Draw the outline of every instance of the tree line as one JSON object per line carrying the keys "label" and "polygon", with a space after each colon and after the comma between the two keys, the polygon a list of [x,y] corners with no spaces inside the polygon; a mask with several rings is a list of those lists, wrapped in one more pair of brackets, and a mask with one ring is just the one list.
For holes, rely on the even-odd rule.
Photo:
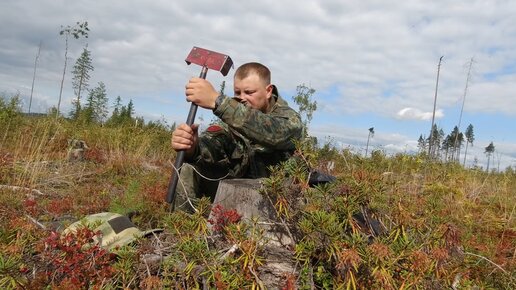
{"label": "tree line", "polygon": [[[130,99],[127,105],[122,105],[122,101],[120,95],[116,98],[112,112],[109,117],[108,98],[104,82],[99,82],[96,87],[90,89],[89,81],[94,68],[92,61],[91,51],[87,49],[89,48],[87,43],[81,54],[74,64],[72,72],[72,85],[74,93],[74,98],[72,102],[72,108],[68,116],[73,120],[83,123],[93,123],[111,125],[116,125],[137,123],[144,124],[143,118],[136,118],[134,115],[135,111],[133,102]],[[88,37],[89,28],[87,22],[77,22],[75,26],[71,28],[69,26],[59,32],[67,38],[71,34],[77,39],[81,36]],[[85,92],[87,95],[83,101]],[[57,112],[55,113],[59,114],[59,107]]]}
{"label": "tree line", "polygon": [[[74,64],[72,72],[72,85],[74,93],[71,111],[67,113],[69,118],[80,123],[87,124],[93,123],[114,126],[126,124],[144,125],[144,118],[135,116],[134,104],[131,99],[126,105],[122,104],[121,96],[117,97],[113,105],[113,109],[110,116],[106,87],[103,82],[99,82],[95,87],[90,89],[90,82],[91,74],[94,70],[91,52],[86,44],[81,54]],[[465,132],[459,132],[458,125],[447,135],[433,123],[430,137],[420,136],[418,140],[418,148],[420,152],[428,152],[429,158],[447,161],[460,162],[461,149],[465,147],[462,163],[465,167],[468,148],[475,140],[473,125],[469,124]],[[63,85],[65,79],[68,57],[69,37],[76,39],[89,37],[88,21],[84,22],[78,22],[73,26],[61,27],[60,33],[65,39],[65,57],[63,73],[57,107],[51,109],[50,114],[55,114],[57,119],[61,114],[60,109]],[[299,107],[299,111],[303,118],[303,135],[308,138],[308,126],[312,118],[313,112],[317,110],[317,103],[311,99],[316,90],[303,84],[297,87],[296,95],[291,98]],[[496,148],[492,141],[485,149],[485,153],[488,159],[487,170],[489,170],[490,160]],[[374,135],[374,128],[370,128],[366,150],[366,157],[370,138]],[[151,126],[157,125],[166,127],[162,121],[150,122]],[[224,84],[221,84],[221,91],[224,91]],[[34,74],[37,70],[35,65]]]}
{"label": "tree line", "polygon": [[[459,131],[458,126],[455,126],[451,132],[447,135],[445,135],[444,130],[439,128],[434,124],[432,128],[431,137],[425,137],[422,133],[418,140],[418,146],[419,152],[428,152],[429,158],[439,160],[456,162],[460,162],[461,148],[465,147],[462,163],[465,167],[467,157],[468,145],[472,146],[475,139],[473,124],[469,124],[464,133]],[[489,171],[490,160],[496,149],[492,141],[486,148],[484,152],[487,157],[487,171]]]}
{"label": "tree line", "polygon": [[[72,84],[74,95],[72,102],[72,107],[67,116],[72,120],[85,124],[89,124],[94,123],[104,125],[115,125],[130,124],[143,125],[145,120],[141,117],[135,117],[135,108],[131,99],[126,105],[123,105],[120,95],[116,98],[111,115],[109,117],[109,101],[105,84],[101,81],[94,87],[90,89],[90,83],[91,75],[94,70],[92,57],[92,53],[88,48],[87,42],[80,55],[73,66],[72,72]],[[90,31],[87,20],[83,22],[77,22],[72,26],[61,26],[60,35],[64,37],[65,42],[64,63],[59,96],[57,106],[50,109],[49,114],[54,115],[58,118],[62,116],[61,107],[62,94],[68,65],[68,59],[69,40],[72,38],[77,40],[83,38],[88,38]],[[293,101],[298,105],[300,114],[303,115],[303,136],[308,137],[308,126],[312,118],[313,113],[317,108],[317,102],[311,99],[316,90],[307,85],[302,84],[297,87],[296,95],[292,97]],[[164,121],[151,122],[147,125],[167,127]],[[39,49],[35,60],[34,73],[34,78],[36,74],[37,63],[40,53]],[[221,86],[221,92],[224,92],[224,82]],[[32,104],[32,93],[29,100]]]}
{"label": "tree line", "polygon": [[[120,96],[116,98],[110,109],[106,86],[102,81],[98,82],[93,88],[90,88],[90,83],[91,75],[94,70],[92,53],[88,48],[88,43],[86,43],[80,55],[76,60],[71,71],[72,77],[72,86],[74,94],[72,101],[72,107],[70,111],[64,114],[61,110],[61,104],[63,89],[65,81],[69,59],[68,54],[70,39],[88,38],[90,31],[87,21],[82,22],[76,22],[75,25],[62,26],[59,35],[63,37],[65,46],[63,72],[60,84],[60,90],[57,105],[52,107],[47,114],[53,115],[57,118],[65,116],[74,121],[84,124],[117,125],[129,124],[136,125],[144,125],[146,121],[141,117],[136,117],[134,105],[132,99],[124,105]],[[161,121],[149,122],[150,126],[160,125],[161,127],[166,128],[165,122]],[[34,79],[36,76],[37,65],[40,53],[40,48],[36,57],[34,69]],[[29,104],[32,103],[32,94],[31,92]],[[28,113],[30,114],[30,105]]]}

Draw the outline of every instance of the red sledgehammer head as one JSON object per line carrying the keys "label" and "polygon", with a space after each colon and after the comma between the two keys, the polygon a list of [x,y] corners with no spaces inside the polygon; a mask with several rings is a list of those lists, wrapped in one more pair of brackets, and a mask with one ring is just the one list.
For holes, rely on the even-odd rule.
{"label": "red sledgehammer head", "polygon": [[205,67],[211,70],[215,70],[221,72],[223,76],[226,76],[231,68],[233,67],[233,61],[229,56],[219,53],[205,49],[197,47],[193,47],[189,54],[185,60],[188,65],[192,63]]}

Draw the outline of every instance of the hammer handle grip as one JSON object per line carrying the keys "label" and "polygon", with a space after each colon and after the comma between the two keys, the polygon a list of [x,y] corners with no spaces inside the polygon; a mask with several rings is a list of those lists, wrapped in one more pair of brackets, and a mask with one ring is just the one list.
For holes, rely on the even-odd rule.
{"label": "hammer handle grip", "polygon": [[[176,190],[179,178],[180,169],[183,164],[185,155],[185,151],[181,149],[177,154],[171,179],[169,185],[167,193],[166,202],[170,204],[170,211],[175,211],[175,206]],[[191,103],[190,110],[187,119],[186,124],[190,126],[193,125],[198,106],[194,103]],[[202,69],[199,77],[205,79],[207,74],[208,69],[205,65]]]}

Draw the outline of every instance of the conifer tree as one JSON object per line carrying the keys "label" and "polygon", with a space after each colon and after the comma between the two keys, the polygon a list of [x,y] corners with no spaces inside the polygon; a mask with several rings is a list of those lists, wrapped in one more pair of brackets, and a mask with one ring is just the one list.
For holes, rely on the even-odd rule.
{"label": "conifer tree", "polygon": [[418,140],[418,145],[419,153],[426,151],[426,143],[425,139],[422,134],[421,134]]}
{"label": "conifer tree", "polygon": [[113,110],[110,118],[106,122],[108,125],[115,126],[119,124],[120,117],[122,106],[121,101],[121,97],[119,96],[118,95],[113,106]]}
{"label": "conifer tree", "polygon": [[443,129],[439,129],[436,124],[434,124],[432,129],[431,136],[427,138],[427,143],[430,149],[430,150],[429,154],[430,158],[439,158],[438,154],[441,149],[441,144],[443,140],[444,134],[445,136]]}
{"label": "conifer tree", "polygon": [[81,106],[80,101],[82,92],[87,91],[89,86],[90,72],[94,70],[94,68],[92,64],[91,53],[86,46],[80,56],[77,60],[73,68],[72,74],[73,74],[72,84],[76,98],[73,101],[73,107],[70,115],[73,119],[77,119],[80,114]]}
{"label": "conifer tree", "polygon": [[106,119],[108,111],[107,107],[108,99],[105,86],[103,82],[99,82],[98,86],[90,91],[87,99],[87,103],[83,113],[80,115],[84,115],[84,120],[89,123],[93,122],[98,123],[103,123]]}
{"label": "conifer tree", "polygon": [[464,140],[464,136],[463,133],[459,132],[459,130],[458,126],[455,126],[453,130],[450,134],[449,147],[450,150],[451,148],[451,155],[450,159],[453,160],[457,160],[459,159],[460,149]]}
{"label": "conifer tree", "polygon": [[56,118],[59,117],[60,111],[60,105],[62,97],[62,94],[66,72],[68,57],[68,40],[71,35],[76,39],[83,37],[88,38],[89,34],[88,22],[82,22],[84,23],[77,22],[76,25],[72,26],[61,27],[60,35],[65,36],[65,50],[64,59],[65,57],[64,64],[63,73],[61,81],[59,97],[57,106],[56,111]]}
{"label": "conifer tree", "polygon": [[489,172],[490,159],[495,150],[495,146],[494,146],[493,142],[489,142],[491,143],[486,147],[485,148],[485,153],[488,159],[487,160],[487,167],[486,171]]}
{"label": "conifer tree", "polygon": [[131,120],[133,118],[134,112],[134,105],[131,98],[127,106],[126,112],[125,110],[124,116],[126,119]]}
{"label": "conifer tree", "polygon": [[463,166],[465,166],[467,154],[468,144],[471,144],[473,147],[474,136],[473,127],[472,123],[471,125],[470,123],[465,132],[466,142],[466,146],[464,156]]}

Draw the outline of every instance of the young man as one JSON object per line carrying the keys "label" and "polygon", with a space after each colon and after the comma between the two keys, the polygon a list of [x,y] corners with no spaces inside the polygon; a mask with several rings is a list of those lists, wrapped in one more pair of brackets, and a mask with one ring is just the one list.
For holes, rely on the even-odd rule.
{"label": "young man", "polygon": [[220,124],[210,126],[202,135],[198,136],[198,123],[191,126],[180,124],[172,134],[172,146],[175,151],[185,150],[185,163],[182,168],[176,192],[176,207],[189,212],[194,211],[187,197],[192,201],[203,196],[209,196],[213,201],[219,180],[225,178],[257,178],[269,176],[268,167],[285,160],[292,154],[295,148],[294,141],[301,139],[302,129],[302,122],[299,115],[280,97],[276,87],[271,82],[271,74],[267,67],[258,63],[252,62],[240,66],[236,71],[234,77],[234,97],[230,98],[219,94],[209,81],[199,78],[192,78],[186,86],[186,100],[206,109],[210,109],[221,120]]}

